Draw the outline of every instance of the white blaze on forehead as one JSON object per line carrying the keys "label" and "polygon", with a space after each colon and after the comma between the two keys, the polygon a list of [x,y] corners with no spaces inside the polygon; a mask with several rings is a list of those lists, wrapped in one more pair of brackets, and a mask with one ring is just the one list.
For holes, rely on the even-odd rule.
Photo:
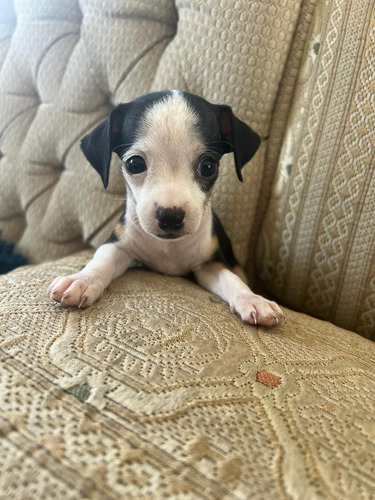
{"label": "white blaze on forehead", "polygon": [[196,157],[204,151],[204,145],[198,130],[198,116],[184,98],[182,93],[178,91],[173,91],[163,99],[150,106],[146,111],[142,119],[135,143],[137,147],[144,151],[147,156],[152,156],[156,162],[169,163],[169,167],[176,167],[180,164],[186,164],[196,160]]}
{"label": "white blaze on forehead", "polygon": [[205,151],[205,146],[199,132],[199,116],[184,98],[183,93],[176,91],[171,91],[161,100],[156,102],[148,107],[140,121],[136,139],[132,146],[126,153],[125,160],[133,155],[141,155],[145,160],[147,169],[139,175],[131,175],[124,170],[133,197],[129,199],[129,214],[132,206],[140,225],[146,233],[160,237],[164,234],[156,214],[158,207],[170,208],[177,207],[183,210],[185,215],[183,230],[185,234],[193,234],[200,228],[208,197],[202,190],[196,179],[196,171],[198,166],[199,158]]}

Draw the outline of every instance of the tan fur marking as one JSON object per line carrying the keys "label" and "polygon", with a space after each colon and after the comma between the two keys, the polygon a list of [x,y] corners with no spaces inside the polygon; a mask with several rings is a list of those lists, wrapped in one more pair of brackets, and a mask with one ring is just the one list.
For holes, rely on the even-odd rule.
{"label": "tan fur marking", "polygon": [[240,265],[238,265],[233,267],[232,272],[238,276],[244,283],[248,285],[249,284],[248,281],[247,277],[244,271]]}
{"label": "tan fur marking", "polygon": [[219,248],[219,244],[218,239],[216,235],[213,235],[211,239],[210,245],[207,252],[207,262],[211,261],[215,253],[218,249]]}
{"label": "tan fur marking", "polygon": [[115,234],[119,241],[120,241],[124,238],[125,232],[125,227],[123,224],[119,223],[118,222],[115,228]]}

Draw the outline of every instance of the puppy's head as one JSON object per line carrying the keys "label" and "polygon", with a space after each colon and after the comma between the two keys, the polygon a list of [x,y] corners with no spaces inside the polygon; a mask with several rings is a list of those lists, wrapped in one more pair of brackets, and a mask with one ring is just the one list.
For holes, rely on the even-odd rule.
{"label": "puppy's head", "polygon": [[209,195],[219,173],[219,161],[224,154],[234,152],[237,177],[242,181],[241,169],[254,155],[260,144],[259,136],[235,116],[229,106],[211,104],[199,97],[180,91],[165,91],[146,94],[129,103],[117,106],[103,123],[82,139],[81,147],[87,159],[101,176],[105,188],[108,184],[110,163],[112,151],[116,152],[122,161],[122,168],[128,189],[128,196],[134,203],[136,216],[143,230],[157,238],[174,239],[196,232],[200,226]]}

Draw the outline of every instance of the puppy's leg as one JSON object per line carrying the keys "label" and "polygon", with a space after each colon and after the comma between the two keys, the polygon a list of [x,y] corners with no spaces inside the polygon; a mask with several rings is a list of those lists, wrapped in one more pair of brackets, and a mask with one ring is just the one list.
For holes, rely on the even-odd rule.
{"label": "puppy's leg", "polygon": [[92,260],[78,273],[69,276],[56,278],[48,287],[47,292],[54,301],[60,302],[66,305],[82,307],[82,308],[89,307],[99,299],[105,290],[113,280],[123,274],[129,267],[132,261],[127,252],[119,247],[114,243],[106,243],[99,247],[95,253]]}
{"label": "puppy's leg", "polygon": [[246,275],[244,271],[240,265],[236,265],[236,266],[232,268],[232,272],[236,275],[247,285],[248,285],[248,280]]}
{"label": "puppy's leg", "polygon": [[267,326],[274,326],[281,323],[285,317],[279,306],[275,303],[253,293],[240,277],[232,272],[223,264],[219,262],[209,262],[201,266],[198,270],[194,271],[195,276],[199,284],[204,288],[219,296],[229,304],[232,312],[238,313],[243,321],[252,324],[257,324]]}

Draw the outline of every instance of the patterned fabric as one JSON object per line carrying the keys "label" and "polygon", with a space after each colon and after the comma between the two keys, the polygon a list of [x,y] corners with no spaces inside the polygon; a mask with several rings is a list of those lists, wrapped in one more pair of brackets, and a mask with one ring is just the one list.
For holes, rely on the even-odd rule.
{"label": "patterned fabric", "polygon": [[319,1],[316,8],[284,139],[270,205],[263,225],[257,260],[261,274],[269,289],[289,306],[334,322],[339,325],[357,332],[366,337],[375,339],[375,163],[374,158],[375,130],[375,6],[373,0],[355,1],[336,0],[332,2]]}
{"label": "patterned fabric", "polygon": [[371,499],[374,491],[374,382],[375,344],[351,332],[288,310],[286,323],[273,330],[244,326],[222,301],[187,280],[134,270],[114,282],[98,304],[87,310],[69,309],[52,303],[45,295],[45,287],[55,275],[76,272],[89,258],[89,252],[60,261],[17,270],[0,278],[0,498],[82,499],[143,498],[225,499],[309,498]]}
{"label": "patterned fabric", "polygon": [[[277,178],[263,231],[258,261],[267,284],[290,304],[330,317],[369,336],[374,324],[374,186],[369,147],[373,140],[374,70],[373,66],[374,18],[370,10],[371,0],[296,0],[186,0],[58,0],[2,0],[0,7],[0,230],[36,263],[100,244],[111,231],[123,205],[124,189],[117,161],[113,161],[109,188],[106,192],[78,148],[79,139],[101,121],[116,103],[127,101],[148,90],[177,87],[198,94],[213,102],[226,102],[265,139],[261,149],[244,173],[244,186],[237,182],[231,157],[225,159],[214,199],[242,262],[250,262],[276,168]],[[189,281],[134,269],[113,283],[98,304],[84,311],[53,304],[44,293],[53,277],[78,271],[93,254],[90,250],[63,260],[20,269],[0,278],[0,499],[197,499],[332,498],[370,500],[375,490],[373,409],[375,344],[327,322],[286,310],[287,321],[273,330],[244,325],[221,300]]]}
{"label": "patterned fabric", "polygon": [[[178,88],[198,94],[213,102],[230,104],[238,116],[247,122],[263,137],[267,136],[272,112],[292,36],[298,19],[300,0],[268,1],[226,0],[190,1],[90,0],[18,0],[16,4],[17,28],[10,39],[15,19],[11,2],[7,0],[0,8],[4,60],[0,72],[0,226],[6,239],[19,242],[20,251],[34,263],[59,257],[91,245],[95,247],[102,243],[112,230],[123,206],[125,188],[117,158],[113,159],[109,189],[105,192],[98,176],[84,158],[79,148],[79,139],[101,121],[115,104],[128,101],[149,90]],[[222,162],[222,175],[215,191],[215,203],[232,238],[239,258],[243,263],[254,240],[250,237],[264,166],[264,145],[244,173],[245,183],[241,186],[234,173],[233,159],[229,157]]]}

